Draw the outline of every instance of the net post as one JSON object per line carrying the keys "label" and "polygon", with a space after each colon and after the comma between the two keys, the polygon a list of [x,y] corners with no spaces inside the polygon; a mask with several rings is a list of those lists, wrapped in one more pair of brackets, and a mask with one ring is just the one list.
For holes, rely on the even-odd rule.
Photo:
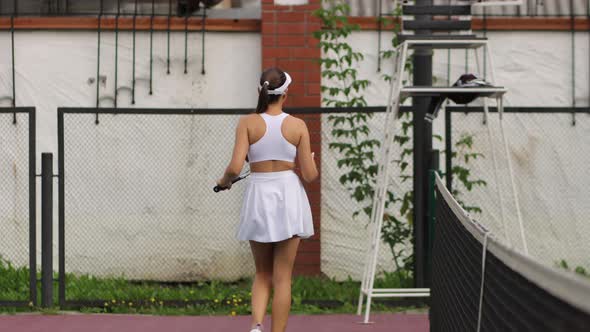
{"label": "net post", "polygon": [[436,197],[435,193],[436,183],[436,175],[439,171],[440,167],[439,163],[440,159],[440,151],[436,149],[431,151],[431,165],[429,170],[428,189],[428,209],[427,213],[428,231],[426,257],[425,282],[427,286],[431,286],[431,276],[432,254],[434,235],[434,228],[436,213]]}
{"label": "net post", "polygon": [[53,154],[49,153],[42,153],[41,193],[41,211],[42,245],[42,271],[41,282],[42,294],[41,305],[45,308],[50,308],[53,304],[53,253],[52,249],[53,241],[52,237],[53,225]]}
{"label": "net post", "polygon": [[452,170],[453,160],[452,162],[453,157],[452,134],[452,110],[449,109],[445,109],[445,175],[446,185],[448,189],[452,192],[453,173]]}
{"label": "net post", "polygon": [[[432,128],[425,119],[425,115],[429,112],[430,97],[413,97],[413,118],[412,122],[413,138],[413,216],[414,226],[413,230],[414,242],[413,248],[414,252],[414,287],[420,288],[425,287],[425,269],[426,263],[425,259],[428,233],[427,226],[428,221],[426,215],[428,196],[428,182],[429,158],[432,145]],[[415,50],[412,57],[413,69],[413,84],[417,86],[432,86],[433,59],[433,50],[426,48],[420,48]],[[417,0],[414,4],[430,6],[433,4],[433,0]],[[428,30],[418,30],[415,35],[427,35],[432,32]],[[430,20],[429,16],[419,16],[415,20]]]}

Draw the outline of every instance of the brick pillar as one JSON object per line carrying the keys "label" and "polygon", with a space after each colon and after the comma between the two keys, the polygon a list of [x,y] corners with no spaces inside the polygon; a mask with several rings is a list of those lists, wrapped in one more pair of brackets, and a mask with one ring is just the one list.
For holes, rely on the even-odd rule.
{"label": "brick pillar", "polygon": [[[313,38],[312,32],[320,28],[319,20],[311,16],[312,11],[320,8],[320,0],[309,0],[307,4],[291,5],[278,5],[278,3],[302,3],[303,1],[296,1],[276,0],[262,0],[262,65],[264,69],[271,67],[278,67],[288,72],[293,77],[293,82],[289,88],[289,94],[286,107],[321,107],[320,85],[321,81],[320,65],[317,61],[322,56],[317,40]],[[302,241],[298,252],[294,270],[295,275],[317,275],[321,273],[320,229],[321,207],[321,183],[319,179],[305,187],[311,205],[314,222],[315,235],[310,239]],[[305,120],[310,131],[312,151],[315,153],[318,169],[321,165],[321,118],[319,114],[298,116]]]}

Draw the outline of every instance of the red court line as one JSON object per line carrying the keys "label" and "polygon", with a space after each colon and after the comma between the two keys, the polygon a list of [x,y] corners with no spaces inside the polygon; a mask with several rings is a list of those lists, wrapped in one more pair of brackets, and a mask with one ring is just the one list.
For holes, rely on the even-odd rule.
{"label": "red court line", "polygon": [[[6,332],[101,332],[134,332],[138,331],[147,332],[232,332],[249,331],[250,323],[250,316],[164,316],[97,314],[90,315],[82,314],[52,315],[22,314],[24,315],[6,315],[0,316],[0,332]],[[297,332],[301,331],[310,332],[389,332],[393,331],[402,332],[427,332],[429,328],[428,314],[376,314],[371,316],[371,320],[375,323],[366,325],[358,323],[362,317],[354,315],[292,315],[289,320],[287,332]],[[270,327],[268,316],[264,324]]]}

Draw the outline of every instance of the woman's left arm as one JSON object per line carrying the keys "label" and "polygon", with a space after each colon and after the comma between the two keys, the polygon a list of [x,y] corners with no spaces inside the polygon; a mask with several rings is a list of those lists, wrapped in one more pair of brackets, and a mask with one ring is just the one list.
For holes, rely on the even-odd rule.
{"label": "woman's left arm", "polygon": [[222,178],[217,181],[218,185],[224,188],[230,188],[232,180],[239,176],[248,153],[249,146],[247,129],[246,116],[242,116],[238,123],[235,134],[235,142],[231,161],[227,167]]}

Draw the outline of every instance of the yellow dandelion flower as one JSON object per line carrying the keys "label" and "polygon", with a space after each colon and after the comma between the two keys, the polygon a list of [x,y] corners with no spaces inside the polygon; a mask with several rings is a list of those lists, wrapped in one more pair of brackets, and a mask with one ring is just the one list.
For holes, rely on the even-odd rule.
{"label": "yellow dandelion flower", "polygon": [[231,314],[232,316],[236,316],[236,312],[234,311],[232,311]]}
{"label": "yellow dandelion flower", "polygon": [[109,305],[108,301],[107,303],[106,301],[104,304],[105,307],[108,307]]}
{"label": "yellow dandelion flower", "polygon": [[237,295],[232,295],[233,298],[237,297],[235,296]]}
{"label": "yellow dandelion flower", "polygon": [[124,304],[125,304],[125,300],[122,300],[121,303]]}
{"label": "yellow dandelion flower", "polygon": [[150,299],[152,303],[155,302],[155,298],[151,297],[153,298]]}
{"label": "yellow dandelion flower", "polygon": [[31,307],[33,306],[33,302],[31,301],[27,304]]}
{"label": "yellow dandelion flower", "polygon": [[127,303],[130,305],[128,306],[133,306],[133,303],[131,302]]}
{"label": "yellow dandelion flower", "polygon": [[116,303],[116,300],[114,299],[113,298],[112,303]]}
{"label": "yellow dandelion flower", "polygon": [[217,303],[220,301],[217,299],[215,299],[214,302]]}
{"label": "yellow dandelion flower", "polygon": [[227,304],[231,304],[230,303],[229,299],[227,302],[226,300]]}

